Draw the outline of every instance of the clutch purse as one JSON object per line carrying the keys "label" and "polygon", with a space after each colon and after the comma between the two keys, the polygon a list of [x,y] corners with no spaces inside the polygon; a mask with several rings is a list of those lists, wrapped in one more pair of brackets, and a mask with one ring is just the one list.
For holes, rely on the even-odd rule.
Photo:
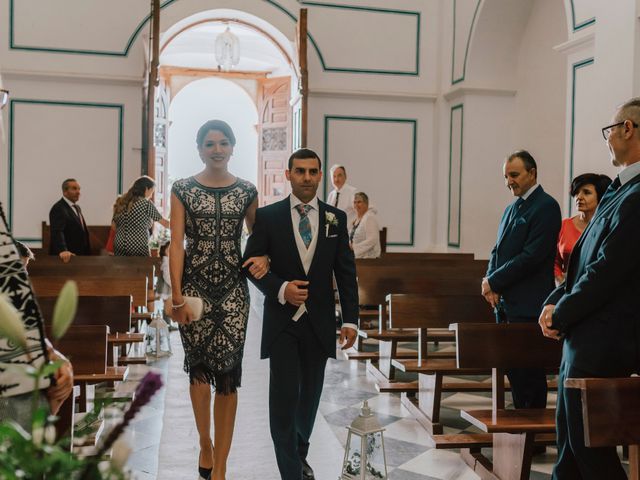
{"label": "clutch purse", "polygon": [[195,317],[191,321],[196,321],[201,319],[203,314],[204,306],[202,298],[198,297],[190,296],[182,296],[185,302],[189,307],[193,313]]}

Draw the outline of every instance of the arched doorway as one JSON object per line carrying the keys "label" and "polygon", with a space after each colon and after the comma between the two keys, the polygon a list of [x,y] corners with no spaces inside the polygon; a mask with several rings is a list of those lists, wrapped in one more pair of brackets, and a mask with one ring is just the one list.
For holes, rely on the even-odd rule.
{"label": "arched doorway", "polygon": [[[248,115],[237,123],[254,128],[257,134],[252,162],[247,157],[243,160],[257,166],[255,176],[262,205],[278,200],[288,194],[284,171],[290,152],[301,145],[301,134],[304,99],[301,89],[302,82],[300,62],[295,43],[267,22],[248,13],[235,10],[220,9],[200,13],[181,20],[167,30],[160,38],[159,85],[157,89],[155,128],[156,157],[155,168],[157,178],[165,178],[162,192],[157,192],[156,203],[166,211],[168,201],[169,175],[180,170],[172,167],[172,162],[181,162],[172,155],[169,112],[173,101],[192,84],[210,78],[235,84],[235,92],[253,101],[258,118]],[[216,37],[228,28],[238,38],[240,45],[240,62],[229,71],[222,71],[215,59],[214,48]],[[227,101],[227,110],[218,110],[218,118],[229,118],[234,106]],[[225,85],[215,82],[210,85]],[[203,114],[209,118],[215,116]]]}
{"label": "arched doorway", "polygon": [[246,91],[233,82],[222,78],[211,77],[198,80],[188,84],[174,97],[169,108],[168,159],[167,169],[169,184],[177,179],[191,176],[202,169],[202,164],[196,149],[195,136],[198,128],[209,119],[222,119],[228,123],[234,131],[237,141],[229,167],[232,173],[255,184],[257,180],[258,169],[256,152],[258,136],[255,126],[258,122],[258,115],[255,103]]}

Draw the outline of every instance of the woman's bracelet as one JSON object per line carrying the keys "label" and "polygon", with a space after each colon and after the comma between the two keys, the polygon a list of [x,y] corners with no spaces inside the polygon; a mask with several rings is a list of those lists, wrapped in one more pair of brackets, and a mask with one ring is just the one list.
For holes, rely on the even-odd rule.
{"label": "woman's bracelet", "polygon": [[186,301],[184,301],[180,304],[176,304],[178,305],[172,303],[172,309],[176,310],[182,307],[186,304]]}

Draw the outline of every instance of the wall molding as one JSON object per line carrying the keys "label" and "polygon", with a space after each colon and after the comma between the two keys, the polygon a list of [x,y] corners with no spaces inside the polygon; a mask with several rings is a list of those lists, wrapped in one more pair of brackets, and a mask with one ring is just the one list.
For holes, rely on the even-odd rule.
{"label": "wall molding", "polygon": [[576,24],[576,18],[575,11],[574,0],[570,0],[571,14],[573,32],[576,32],[588,27],[596,23],[596,18],[594,17],[584,20]]}
{"label": "wall molding", "polygon": [[450,102],[465,96],[479,96],[502,97],[512,97],[517,94],[517,90],[512,89],[500,88],[469,87],[455,87],[443,94],[443,95],[446,100]]}
{"label": "wall molding", "polygon": [[[572,65],[572,79],[571,114],[570,148],[569,155],[569,182],[574,178],[574,160],[575,138],[575,116],[576,94],[577,74],[580,69],[594,64],[594,58],[592,57],[577,62]],[[567,212],[571,212],[572,200],[571,195],[569,195]]]}
{"label": "wall molding", "polygon": [[135,86],[137,88],[143,86],[145,79],[141,77],[127,76],[118,76],[100,75],[65,72],[30,71],[22,70],[3,70],[1,75],[5,78],[13,78],[21,80],[53,81],[62,82],[81,82],[85,84],[89,83],[93,84]]}
{"label": "wall molding", "polygon": [[[411,119],[391,117],[363,116],[331,115],[324,115],[324,151],[323,170],[327,173],[329,165],[329,151],[328,147],[329,141],[329,122],[333,120],[336,121],[364,121],[394,123],[404,123],[412,125],[412,158],[411,173],[412,177],[411,186],[411,211],[410,236],[407,241],[399,242],[387,242],[388,246],[415,246],[415,222],[416,200],[416,178],[417,144],[417,119]],[[328,175],[325,174],[323,178],[323,187],[326,198],[327,190],[327,185]]]}
{"label": "wall molding", "polygon": [[585,32],[574,36],[569,40],[553,47],[555,51],[567,54],[573,53],[579,49],[583,48],[588,46],[593,47],[595,40],[595,32],[592,28],[591,30]]}
{"label": "wall molding", "polygon": [[[16,106],[22,104],[54,106],[60,106],[84,108],[105,108],[118,110],[118,140],[117,177],[117,193],[122,194],[123,174],[123,158],[124,104],[117,104],[93,102],[65,101],[33,99],[17,98],[15,99],[10,99],[9,110],[8,175],[8,218],[9,228],[12,229],[14,202],[14,136],[15,132],[14,123],[16,112]],[[32,238],[25,238],[24,241],[36,241]]]}
{"label": "wall molding", "polygon": [[471,40],[477,17],[477,16],[482,0],[477,0],[477,2],[472,19],[468,34],[465,50],[462,75],[456,79],[455,76],[456,41],[456,6],[457,0],[453,0],[453,31],[452,54],[451,84],[454,85],[465,80],[466,72],[466,67],[468,56]]}
{"label": "wall molding", "polygon": [[[461,103],[451,107],[450,114],[450,131],[449,154],[448,204],[447,239],[447,243],[448,247],[460,248],[461,244],[461,234],[462,198],[461,194],[462,186],[463,143],[464,109],[464,105]],[[451,230],[452,216],[451,203],[452,194],[455,187],[452,183],[453,161],[453,118],[455,110],[460,110],[460,152],[458,177],[459,181],[457,186],[458,202],[457,223],[457,239],[451,239]]]}
{"label": "wall molding", "polygon": [[[385,14],[416,15],[416,61],[414,70],[409,71],[399,70],[352,68],[335,67],[329,66],[312,34],[308,31],[308,39],[318,56],[323,71],[345,73],[368,74],[379,74],[403,76],[419,76],[420,39],[421,13],[416,11],[411,11],[344,5],[331,5],[314,2],[306,2],[300,4],[320,7],[359,10]],[[131,34],[124,47],[120,50],[100,50],[65,48],[55,48],[17,44],[15,40],[15,0],[9,0],[9,50],[62,54],[119,57],[127,57],[134,43],[151,18],[151,14],[146,14]],[[274,0],[260,0],[274,7],[291,19],[295,24],[298,20],[297,16]],[[159,5],[162,10],[179,0],[166,0]]]}
{"label": "wall molding", "polygon": [[309,90],[309,97],[314,98],[332,98],[366,100],[371,100],[392,101],[396,102],[400,101],[433,103],[437,101],[440,95],[433,93],[423,94],[419,94],[407,92],[373,91],[339,90],[320,89]]}
{"label": "wall molding", "polygon": [[302,6],[306,6],[368,12],[381,14],[392,15],[414,16],[416,20],[415,66],[413,70],[396,70],[374,69],[351,68],[329,67],[326,64],[318,48],[317,50],[324,70],[327,71],[349,73],[382,74],[391,75],[420,76],[420,57],[421,25],[421,12],[417,11],[404,10],[385,8],[359,6],[340,4],[329,4],[321,2],[299,0],[298,3]]}

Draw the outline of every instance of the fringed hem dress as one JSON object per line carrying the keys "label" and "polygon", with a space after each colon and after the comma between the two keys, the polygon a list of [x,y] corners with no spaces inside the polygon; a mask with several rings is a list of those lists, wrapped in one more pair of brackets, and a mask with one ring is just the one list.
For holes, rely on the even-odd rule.
{"label": "fringed hem dress", "polygon": [[185,252],[182,285],[182,295],[202,298],[204,303],[203,317],[199,320],[179,327],[185,353],[184,370],[189,376],[191,384],[200,383],[212,385],[217,393],[228,394],[236,392],[241,383],[243,353],[250,302],[247,282],[241,272],[241,236],[246,212],[257,196],[256,186],[239,178],[231,185],[219,188],[207,187],[197,182],[193,176],[174,182],[172,191],[185,207]]}

